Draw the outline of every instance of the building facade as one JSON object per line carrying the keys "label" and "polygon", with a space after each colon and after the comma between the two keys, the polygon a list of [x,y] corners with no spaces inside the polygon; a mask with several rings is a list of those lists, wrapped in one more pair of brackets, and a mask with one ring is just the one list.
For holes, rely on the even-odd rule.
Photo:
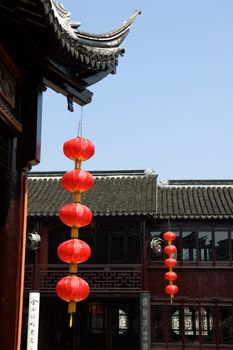
{"label": "building facade", "polygon": [[[56,282],[69,272],[67,266],[60,261],[56,254],[57,246],[69,237],[69,229],[61,223],[58,217],[58,211],[64,204],[72,202],[71,194],[62,190],[60,183],[62,173],[31,173],[29,180],[29,197],[28,232],[37,231],[41,236],[41,247],[36,251],[27,251],[26,261],[23,343],[26,335],[28,293],[33,290],[40,291],[41,299],[39,349],[47,350],[52,348],[78,350],[95,348],[107,350],[134,348],[140,350],[157,349],[161,350],[170,349],[231,349],[233,345],[233,332],[232,261],[233,217],[233,181],[171,181],[157,184],[157,176],[147,171],[94,172],[95,184],[93,188],[83,195],[83,202],[92,210],[94,219],[88,227],[81,229],[80,237],[91,246],[92,254],[87,262],[79,265],[79,275],[89,282],[91,290],[90,296],[78,305],[73,327],[69,328],[66,302],[59,300],[55,293]],[[174,231],[177,237],[174,243],[178,249],[176,254],[179,291],[172,304],[164,291],[166,283],[163,275],[167,270],[163,263],[163,233],[168,230]],[[161,249],[155,248],[158,241]]]}

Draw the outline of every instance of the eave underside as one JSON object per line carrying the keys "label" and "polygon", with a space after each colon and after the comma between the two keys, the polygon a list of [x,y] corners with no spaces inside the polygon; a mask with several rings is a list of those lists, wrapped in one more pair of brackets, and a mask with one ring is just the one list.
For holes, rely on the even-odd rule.
{"label": "eave underside", "polygon": [[0,21],[1,30],[4,34],[3,41],[16,42],[18,53],[23,53],[24,59],[30,56],[43,74],[47,83],[50,87],[56,86],[55,90],[67,95],[73,95],[72,90],[76,90],[77,94],[73,96],[76,101],[81,104],[89,103],[91,100],[91,93],[87,91],[83,94],[87,87],[99,81],[111,73],[115,74],[119,56],[124,53],[124,49],[118,47],[128,33],[131,26],[140,11],[137,11],[126,21],[114,31],[98,35],[83,32],[74,28],[75,25],[70,20],[68,11],[62,9],[61,5],[52,0],[20,0],[16,1],[10,0],[2,0],[0,4]]}

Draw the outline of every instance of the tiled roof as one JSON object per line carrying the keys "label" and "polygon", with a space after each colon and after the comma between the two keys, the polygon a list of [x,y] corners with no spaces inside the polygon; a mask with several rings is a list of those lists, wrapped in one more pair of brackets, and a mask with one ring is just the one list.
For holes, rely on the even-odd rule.
{"label": "tiled roof", "polygon": [[[82,202],[88,206],[92,211],[94,216],[140,215],[148,215],[163,219],[226,219],[233,218],[233,180],[204,180],[169,181],[165,183],[159,183],[157,188],[156,181],[157,177],[150,172],[139,170],[140,171],[100,172],[91,173],[95,176],[95,184],[93,188],[82,196]],[[31,173],[29,177],[29,216],[52,216],[57,215],[60,208],[64,205],[73,201],[72,196],[69,192],[63,190],[60,184],[60,180],[63,173]]]}
{"label": "tiled roof", "polygon": [[[95,178],[95,183],[92,189],[82,195],[82,203],[86,205],[91,209],[94,216],[137,215],[153,215],[156,210],[155,194],[156,190],[156,176],[147,175],[141,171],[125,172],[100,172],[92,173]],[[72,194],[62,189],[60,182],[62,174],[46,173],[35,173],[30,175],[29,180],[29,201],[28,212],[29,216],[51,216],[58,215],[59,209],[66,204],[73,202]]]}
{"label": "tiled roof", "polygon": [[103,70],[109,69],[111,72],[115,72],[118,61],[118,57],[124,53],[124,49],[118,47],[127,35],[132,25],[140,11],[136,11],[125,21],[118,27],[110,32],[101,34],[93,34],[81,31],[78,28],[80,24],[78,22],[74,23],[70,20],[70,13],[64,9],[63,5],[53,0],[40,0],[43,4],[47,20],[51,27],[51,30],[55,35],[59,44],[68,54],[76,60],[88,66],[92,69]]}
{"label": "tiled roof", "polygon": [[44,50],[49,60],[64,67],[69,67],[73,75],[78,72],[85,71],[85,78],[90,71],[98,72],[105,71],[109,73],[115,73],[119,55],[123,55],[124,49],[119,47],[127,35],[133,23],[140,12],[137,10],[125,21],[115,29],[109,32],[101,34],[93,34],[78,30],[81,23],[70,20],[70,12],[65,9],[62,3],[54,0],[19,0],[13,4],[13,1],[5,0],[1,0],[0,5],[0,17],[7,18],[23,27],[28,30],[28,36],[32,42],[39,43],[40,50],[37,49],[38,53]]}
{"label": "tiled roof", "polygon": [[170,183],[164,186],[158,186],[158,216],[162,219],[168,218],[175,219],[224,219],[233,218],[233,181],[226,182],[222,181],[218,182],[207,181],[190,181],[182,182],[176,181],[174,185]]}

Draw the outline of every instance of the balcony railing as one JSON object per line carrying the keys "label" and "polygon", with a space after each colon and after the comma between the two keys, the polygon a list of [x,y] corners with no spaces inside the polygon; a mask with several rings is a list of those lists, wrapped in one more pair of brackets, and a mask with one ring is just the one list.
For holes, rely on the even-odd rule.
{"label": "balcony railing", "polygon": [[[81,266],[79,265],[78,275],[86,280],[89,284],[92,291],[140,291],[142,288],[142,265],[89,265]],[[26,292],[31,290],[36,289],[43,293],[54,292],[57,283],[59,279],[69,274],[67,265],[57,265],[26,265],[25,272],[25,282],[24,286]]]}

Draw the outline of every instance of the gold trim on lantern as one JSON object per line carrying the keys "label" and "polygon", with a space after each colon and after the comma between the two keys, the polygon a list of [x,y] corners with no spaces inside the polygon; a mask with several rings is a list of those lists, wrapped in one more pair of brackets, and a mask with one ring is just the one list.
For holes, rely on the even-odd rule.
{"label": "gold trim on lantern", "polygon": [[69,273],[77,273],[78,269],[78,267],[77,263],[70,263],[69,268]]}
{"label": "gold trim on lantern", "polygon": [[76,312],[76,302],[74,301],[70,301],[68,305],[68,313],[72,313]]}
{"label": "gold trim on lantern", "polygon": [[81,201],[81,193],[79,192],[74,192],[74,202],[76,203],[80,203]]}
{"label": "gold trim on lantern", "polygon": [[76,159],[75,162],[75,170],[80,169],[81,169],[81,167],[82,161],[78,159]]}
{"label": "gold trim on lantern", "polygon": [[72,227],[71,230],[71,238],[78,238],[79,234],[79,228],[77,227]]}

